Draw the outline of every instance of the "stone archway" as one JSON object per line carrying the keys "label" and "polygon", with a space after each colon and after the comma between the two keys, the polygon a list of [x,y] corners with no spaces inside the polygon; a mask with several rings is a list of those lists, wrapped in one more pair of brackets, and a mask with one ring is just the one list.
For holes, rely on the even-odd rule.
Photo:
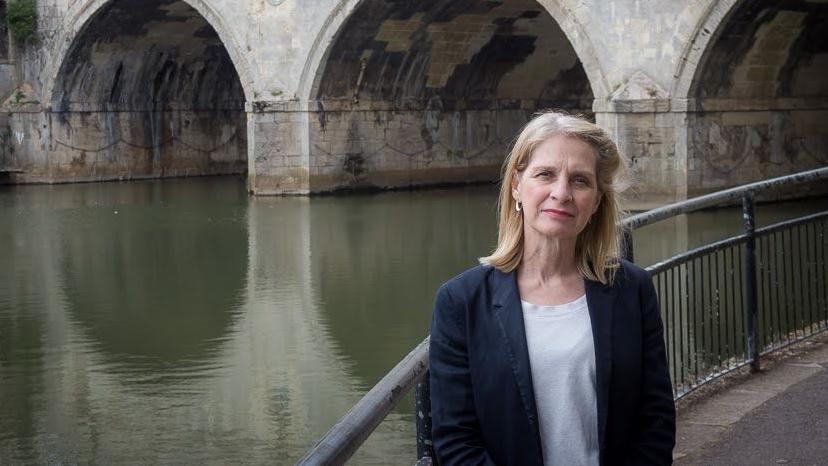
{"label": "stone archway", "polygon": [[[41,101],[49,105],[53,102],[55,85],[58,75],[75,40],[89,24],[102,8],[110,4],[121,0],[91,0],[74,3],[66,13],[66,21],[56,37],[55,46],[49,57],[44,69],[44,76]],[[214,30],[228,53],[244,90],[245,100],[249,102],[253,100],[253,90],[255,86],[253,79],[252,66],[230,27],[226,24],[221,15],[212,8],[206,0],[180,0],[199,13]]]}
{"label": "stone archway", "polygon": [[[364,0],[340,0],[326,20],[315,40],[301,73],[299,96],[301,103],[306,104],[311,100],[318,89],[323,70],[333,43],[346,22],[361,4]],[[588,77],[597,101],[608,98],[610,94],[610,88],[604,73],[599,64],[598,56],[583,27],[569,9],[564,7],[559,0],[536,0],[543,7],[565,34],[581,62]]]}
{"label": "stone archway", "polygon": [[705,52],[709,49],[711,42],[715,42],[721,25],[735,9],[736,5],[745,0],[723,0],[709,3],[708,7],[700,17],[692,36],[688,38],[674,73],[675,77],[670,94],[675,99],[688,99],[690,95],[690,89],[694,82],[697,71],[703,67],[702,61],[706,58]]}
{"label": "stone archway", "polygon": [[[564,16],[556,3],[531,0],[511,0],[496,3],[474,0],[409,3],[380,0],[343,1],[320,34],[305,70],[300,98],[307,109],[309,175],[311,192],[344,188],[383,187],[494,180],[512,138],[533,112],[550,107],[591,115],[593,100],[606,95],[606,87],[593,55],[583,63],[578,51],[592,52],[571,16]],[[574,44],[567,32],[574,32],[578,39]],[[564,18],[560,23],[551,11]]]}
{"label": "stone archway", "polygon": [[245,63],[235,46],[227,46],[209,20],[190,4],[195,3],[210,16],[215,16],[202,1],[156,0],[141,3],[114,0],[87,3],[73,13],[64,34],[66,41],[56,52],[43,89],[47,101],[48,153],[44,176],[52,182],[244,173],[247,169],[247,137],[245,105],[251,86],[247,67],[238,68],[234,62]]}
{"label": "stone archway", "polygon": [[746,0],[739,2],[726,2],[732,9],[725,10],[725,4],[710,12],[699,34],[706,39],[692,55],[675,85],[676,97],[688,99],[687,134],[687,155],[689,196],[734,185],[822,166],[828,163],[828,128],[823,124],[828,116],[828,83],[824,78],[828,72],[828,37],[823,28],[828,21],[828,4],[804,1]]}

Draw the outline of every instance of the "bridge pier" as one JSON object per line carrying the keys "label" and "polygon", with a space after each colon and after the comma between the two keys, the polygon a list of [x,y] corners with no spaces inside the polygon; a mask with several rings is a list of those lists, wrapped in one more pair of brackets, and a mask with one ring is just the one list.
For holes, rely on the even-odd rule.
{"label": "bridge pier", "polygon": [[[595,102],[596,123],[607,130],[615,139],[621,153],[628,157],[631,170],[630,182],[632,189],[627,193],[636,208],[645,209],[687,198],[687,177],[689,168],[687,164],[687,115],[675,101],[670,99],[651,81],[638,92],[617,92],[609,102]],[[658,98],[653,98],[640,92],[657,94]]]}
{"label": "bridge pier", "polygon": [[263,195],[307,194],[311,192],[309,180],[310,168],[308,162],[306,138],[306,114],[290,103],[255,102],[247,107],[248,157],[248,189],[252,194]]}

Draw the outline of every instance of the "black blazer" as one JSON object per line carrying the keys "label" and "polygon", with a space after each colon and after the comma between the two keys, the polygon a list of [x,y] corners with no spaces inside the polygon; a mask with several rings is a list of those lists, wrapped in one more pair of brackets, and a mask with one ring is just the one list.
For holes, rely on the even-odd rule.
{"label": "black blazer", "polygon": [[[477,266],[448,281],[437,292],[430,339],[430,376],[433,445],[440,465],[543,465],[541,443],[521,305],[514,272],[505,274],[490,266]],[[675,436],[675,410],[657,298],[649,272],[623,260],[612,286],[586,280],[586,293],[595,347],[597,387],[597,416],[601,465],[671,465]]]}

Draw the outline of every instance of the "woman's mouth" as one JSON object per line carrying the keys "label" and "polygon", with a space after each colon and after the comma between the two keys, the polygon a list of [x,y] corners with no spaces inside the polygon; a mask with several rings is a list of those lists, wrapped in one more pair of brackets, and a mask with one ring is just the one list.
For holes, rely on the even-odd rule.
{"label": "woman's mouth", "polygon": [[573,218],[575,215],[563,210],[553,209],[543,209],[542,212],[550,216],[557,218]]}

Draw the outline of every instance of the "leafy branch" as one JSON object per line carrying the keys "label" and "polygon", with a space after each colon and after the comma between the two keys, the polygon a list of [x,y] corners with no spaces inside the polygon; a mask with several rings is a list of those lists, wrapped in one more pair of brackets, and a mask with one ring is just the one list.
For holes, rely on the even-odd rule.
{"label": "leafy branch", "polygon": [[16,42],[20,44],[24,44],[31,39],[35,39],[37,32],[37,5],[36,0],[10,0],[7,4],[7,22],[10,30]]}

